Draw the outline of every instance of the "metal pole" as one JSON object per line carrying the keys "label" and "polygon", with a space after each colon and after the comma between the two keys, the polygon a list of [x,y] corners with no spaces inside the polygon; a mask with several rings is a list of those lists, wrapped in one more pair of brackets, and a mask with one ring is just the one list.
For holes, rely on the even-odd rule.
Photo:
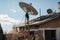
{"label": "metal pole", "polygon": [[30,32],[29,21],[29,14],[27,12],[26,15],[25,15],[27,20],[27,24],[28,32],[29,36],[28,34],[29,37],[29,40],[31,40],[30,36]]}

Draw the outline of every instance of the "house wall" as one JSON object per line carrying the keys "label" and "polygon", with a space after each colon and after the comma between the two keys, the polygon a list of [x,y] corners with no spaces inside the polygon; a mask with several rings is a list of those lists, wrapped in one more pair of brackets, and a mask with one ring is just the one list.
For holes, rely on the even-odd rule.
{"label": "house wall", "polygon": [[60,17],[55,19],[54,19],[47,22],[45,22],[41,24],[39,24],[39,28],[56,28],[60,27]]}
{"label": "house wall", "polygon": [[[55,18],[57,19],[54,19],[50,21],[40,24],[39,25],[39,29],[40,29],[43,30],[41,29],[46,30],[56,30],[56,39],[59,40],[60,40],[60,18]],[[43,35],[42,34],[42,36],[43,36]]]}
{"label": "house wall", "polygon": [[57,40],[60,40],[60,28],[57,28],[56,32],[56,36]]}

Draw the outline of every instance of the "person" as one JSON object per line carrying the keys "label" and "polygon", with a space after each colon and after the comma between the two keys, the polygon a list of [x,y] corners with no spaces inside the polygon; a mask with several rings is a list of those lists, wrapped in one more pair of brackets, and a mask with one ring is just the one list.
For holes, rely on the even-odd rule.
{"label": "person", "polygon": [[27,19],[28,21],[29,19],[29,14],[27,12],[25,15]]}
{"label": "person", "polygon": [[27,20],[27,25],[29,22],[29,14],[27,13],[26,12],[25,16]]}

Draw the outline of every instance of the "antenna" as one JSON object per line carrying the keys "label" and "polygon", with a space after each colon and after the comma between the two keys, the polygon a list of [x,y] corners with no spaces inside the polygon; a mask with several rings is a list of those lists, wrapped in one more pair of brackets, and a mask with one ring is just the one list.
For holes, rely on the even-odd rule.
{"label": "antenna", "polygon": [[29,14],[33,15],[37,15],[38,13],[35,8],[31,5],[28,4],[24,2],[20,2],[19,5],[23,10],[26,14],[25,15],[25,27],[26,25],[26,21],[27,19],[27,24],[28,26],[27,27],[29,32],[30,32],[29,21]]}
{"label": "antenna", "polygon": [[39,9],[40,17],[41,15],[41,9]]}

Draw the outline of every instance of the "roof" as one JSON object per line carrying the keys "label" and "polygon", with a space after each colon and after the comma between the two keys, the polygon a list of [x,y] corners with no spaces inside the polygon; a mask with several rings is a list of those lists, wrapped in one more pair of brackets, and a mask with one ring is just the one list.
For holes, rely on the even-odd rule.
{"label": "roof", "polygon": [[52,20],[59,17],[60,15],[60,13],[54,13],[50,15],[45,15],[32,20],[28,23],[31,25],[36,24],[39,24]]}
{"label": "roof", "polygon": [[[47,15],[41,16],[35,19],[29,21],[29,25],[40,24],[41,24],[48,21],[52,20],[59,17],[60,15],[60,13],[54,13],[50,15]],[[20,27],[25,25],[25,23],[23,23],[23,24],[18,27]],[[27,24],[26,23],[26,25],[27,25]]]}

